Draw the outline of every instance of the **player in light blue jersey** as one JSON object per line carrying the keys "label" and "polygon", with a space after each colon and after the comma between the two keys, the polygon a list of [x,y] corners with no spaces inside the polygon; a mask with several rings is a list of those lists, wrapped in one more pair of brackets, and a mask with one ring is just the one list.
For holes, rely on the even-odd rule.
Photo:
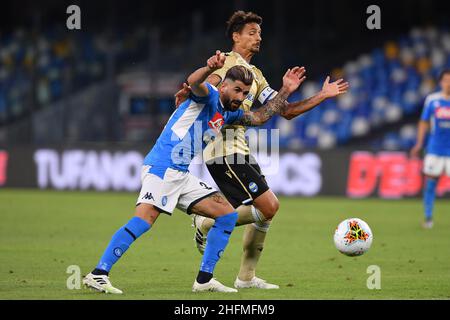
{"label": "player in light blue jersey", "polygon": [[426,177],[426,184],[424,194],[424,209],[425,217],[424,228],[432,228],[433,224],[433,208],[435,197],[435,192],[438,179],[445,171],[446,176],[450,176],[450,69],[446,69],[441,74],[439,78],[439,83],[441,87],[441,91],[429,95],[426,99],[418,127],[417,140],[416,144],[411,151],[411,156],[418,156],[424,145],[425,137],[429,130],[428,144],[427,142],[423,171]]}
{"label": "player in light blue jersey", "polygon": [[136,239],[149,230],[161,213],[171,214],[176,207],[189,214],[193,213],[215,219],[215,223],[207,238],[207,243],[201,263],[199,272],[192,288],[195,292],[202,291],[237,292],[237,289],[227,287],[213,278],[213,272],[229,241],[230,236],[236,224],[238,216],[235,210],[223,196],[205,183],[189,173],[188,166],[195,155],[201,152],[208,142],[217,135],[224,124],[239,123],[256,126],[264,123],[280,111],[290,93],[297,89],[304,79],[299,66],[287,71],[283,78],[283,85],[276,98],[255,112],[238,110],[242,102],[248,94],[253,81],[253,72],[242,66],[235,66],[226,73],[224,84],[218,89],[204,81],[214,71],[223,67],[225,56],[218,51],[207,62],[207,66],[199,69],[188,77],[192,92],[188,100],[174,112],[157,141],[145,159],[141,176],[142,186],[133,218],[115,233],[95,269],[82,280],[85,285],[105,293],[122,294],[121,290],[113,287],[109,279],[109,273],[112,267]]}

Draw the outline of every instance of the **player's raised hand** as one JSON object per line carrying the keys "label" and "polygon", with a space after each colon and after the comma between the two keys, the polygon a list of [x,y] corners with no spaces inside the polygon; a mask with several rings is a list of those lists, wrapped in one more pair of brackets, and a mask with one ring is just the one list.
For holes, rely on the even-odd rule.
{"label": "player's raised hand", "polygon": [[297,67],[299,66],[295,67],[292,70],[293,73],[296,74],[301,81],[302,82],[304,81],[306,77],[305,76],[306,71],[305,67]]}
{"label": "player's raised hand", "polygon": [[306,71],[304,67],[299,67],[297,66],[292,69],[288,69],[284,76],[283,77],[283,88],[289,92],[289,94],[296,90],[300,85],[306,78],[304,75]]}
{"label": "player's raised hand", "polygon": [[336,81],[330,83],[330,78],[328,75],[324,82],[322,88],[322,92],[325,96],[326,98],[330,98],[338,96],[342,94],[346,93],[349,87],[349,83],[348,82],[344,82],[344,79],[340,79]]}
{"label": "player's raised hand", "polygon": [[225,54],[221,53],[221,51],[220,50],[216,50],[216,54],[208,59],[207,62],[208,69],[215,70],[222,68],[224,65],[226,58]]}
{"label": "player's raised hand", "polygon": [[175,103],[176,107],[177,107],[188,98],[191,91],[191,88],[185,83],[183,83],[183,88],[178,91],[175,95]]}

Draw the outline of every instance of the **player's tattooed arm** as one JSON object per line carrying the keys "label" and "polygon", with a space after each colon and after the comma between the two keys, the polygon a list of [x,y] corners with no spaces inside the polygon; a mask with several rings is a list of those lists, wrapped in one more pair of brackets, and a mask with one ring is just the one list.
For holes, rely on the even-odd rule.
{"label": "player's tattooed arm", "polygon": [[271,100],[263,106],[254,112],[250,111],[245,111],[243,117],[234,124],[237,124],[247,126],[259,126],[263,124],[269,120],[273,115],[280,113],[285,104],[285,101],[290,93],[282,88],[278,93],[276,97]]}
{"label": "player's tattooed arm", "polygon": [[238,120],[235,124],[238,124],[248,126],[258,126],[263,124],[269,120],[273,115],[280,113],[285,106],[285,102],[289,95],[298,88],[298,86],[305,80],[304,73],[304,68],[296,67],[291,70],[289,68],[283,77],[283,85],[276,96],[267,103],[257,110],[253,112],[249,111],[245,112],[242,118]]}
{"label": "player's tattooed arm", "polygon": [[205,84],[205,80],[215,71],[223,67],[226,59],[225,55],[218,50],[217,50],[215,55],[211,57],[207,60],[207,65],[194,71],[188,78],[187,80],[189,84],[191,90],[195,95],[200,96],[208,96],[208,89]]}
{"label": "player's tattooed arm", "polygon": [[285,105],[281,111],[280,115],[286,119],[290,120],[304,113],[309,111],[327,99],[339,96],[340,95],[346,93],[349,87],[349,83],[342,79],[329,83],[330,77],[328,76],[324,82],[322,88],[318,93],[311,97],[307,99],[290,103],[289,104],[286,100]]}

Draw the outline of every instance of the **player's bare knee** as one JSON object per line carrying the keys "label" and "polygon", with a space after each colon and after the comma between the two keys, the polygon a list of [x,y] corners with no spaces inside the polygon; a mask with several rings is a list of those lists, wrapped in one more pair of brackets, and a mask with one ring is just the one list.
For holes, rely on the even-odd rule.
{"label": "player's bare knee", "polygon": [[271,207],[272,213],[273,211],[273,214],[271,218],[267,218],[270,220],[274,217],[277,212],[278,212],[280,204],[279,205],[279,200],[276,198],[275,198],[272,203]]}
{"label": "player's bare knee", "polygon": [[258,208],[260,211],[264,216],[266,220],[271,220],[276,214],[279,208],[279,202],[277,198],[274,198],[267,202],[262,208]]}
{"label": "player's bare knee", "polygon": [[253,204],[262,214],[266,220],[271,220],[276,214],[279,208],[279,201],[275,194],[270,190],[267,190],[267,191],[255,199]]}

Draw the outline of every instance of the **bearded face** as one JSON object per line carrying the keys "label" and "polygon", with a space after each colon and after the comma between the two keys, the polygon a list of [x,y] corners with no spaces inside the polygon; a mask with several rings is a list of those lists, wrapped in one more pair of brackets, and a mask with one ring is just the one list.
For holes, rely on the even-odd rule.
{"label": "bearded face", "polygon": [[248,94],[251,86],[250,85],[246,85],[242,82],[238,80],[234,81],[229,79],[225,79],[220,89],[220,98],[222,103],[224,107],[227,111],[236,111],[240,106]]}

